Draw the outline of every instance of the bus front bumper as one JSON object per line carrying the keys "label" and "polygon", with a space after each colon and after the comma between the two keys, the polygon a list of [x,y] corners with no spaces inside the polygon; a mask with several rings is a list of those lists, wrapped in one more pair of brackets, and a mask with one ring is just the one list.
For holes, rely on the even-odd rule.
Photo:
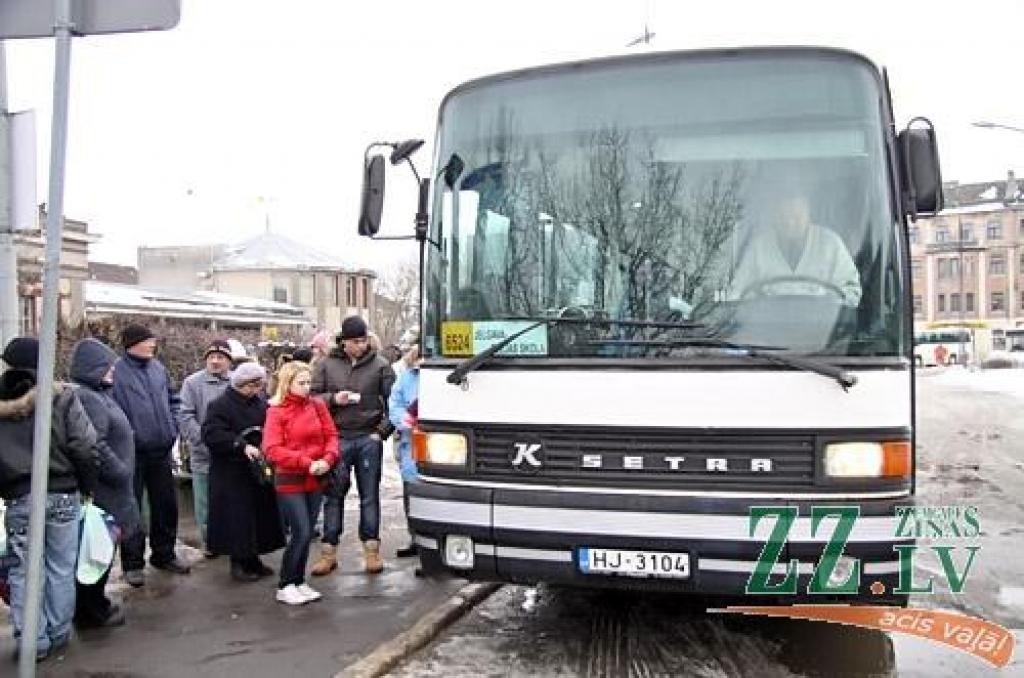
{"label": "bus front bumper", "polygon": [[[503,581],[532,584],[538,582],[585,587],[655,590],[714,596],[744,596],[775,518],[768,519],[752,538],[749,511],[752,506],[797,507],[798,515],[768,582],[777,586],[784,578],[790,561],[799,561],[797,595],[785,594],[792,601],[827,602],[828,595],[807,593],[816,564],[837,523],[825,518],[815,536],[811,533],[811,506],[859,506],[860,515],[844,548],[844,566],[859,560],[861,572],[857,595],[838,596],[845,602],[884,603],[903,600],[892,592],[898,585],[900,566],[896,545],[914,544],[913,540],[896,538],[895,508],[912,504],[912,497],[844,500],[763,499],[594,493],[472,487],[422,482],[411,485],[409,517],[424,570],[433,575],[446,573],[474,580]],[[583,562],[594,549],[685,555],[688,565],[686,575],[591,574]]]}

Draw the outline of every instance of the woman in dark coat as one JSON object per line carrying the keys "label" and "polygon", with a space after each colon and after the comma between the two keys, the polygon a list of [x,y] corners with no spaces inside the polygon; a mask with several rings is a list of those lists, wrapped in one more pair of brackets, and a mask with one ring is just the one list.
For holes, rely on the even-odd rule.
{"label": "woman in dark coat", "polygon": [[263,393],[267,374],[257,363],[243,363],[232,373],[230,389],[210,403],[202,429],[202,439],[211,452],[208,545],[212,552],[231,556],[231,577],[239,581],[252,581],[274,573],[261,562],[258,556],[278,549],[285,545],[273,486],[259,484],[250,465],[260,454],[257,429],[263,429],[267,408]]}
{"label": "woman in dark coat", "polygon": [[[94,497],[95,504],[114,517],[123,537],[127,537],[140,528],[139,509],[134,497],[133,482],[135,458],[134,434],[128,419],[112,396],[111,390],[116,376],[112,368],[119,357],[108,347],[97,340],[89,338],[78,342],[73,349],[70,370],[72,381],[78,386],[77,395],[96,432],[97,448],[100,463],[99,478]],[[105,595],[105,587],[110,570],[95,583],[87,586],[76,582],[77,592],[75,621],[80,626],[117,626],[124,623],[125,617],[120,606],[111,602]]]}

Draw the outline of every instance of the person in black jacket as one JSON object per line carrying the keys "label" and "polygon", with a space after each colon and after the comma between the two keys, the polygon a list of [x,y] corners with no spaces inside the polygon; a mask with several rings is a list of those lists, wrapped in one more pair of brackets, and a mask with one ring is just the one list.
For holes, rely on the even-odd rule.
{"label": "person in black jacket", "polygon": [[210,508],[208,530],[208,546],[213,552],[230,556],[232,578],[243,583],[274,574],[272,570],[261,562],[259,555],[282,548],[285,544],[273,483],[261,484],[253,473],[252,463],[262,456],[259,446],[268,406],[264,394],[267,373],[259,364],[250,362],[239,365],[232,374],[230,388],[209,404],[202,427],[202,440],[210,451]]}
{"label": "person in black jacket", "polygon": [[[92,494],[98,474],[95,432],[74,390],[60,383],[54,383],[45,524],[44,581],[38,628],[27,631],[37,636],[36,659],[44,659],[68,643],[75,606],[75,573],[79,542],[79,521],[82,496]],[[5,347],[2,358],[9,367],[0,377],[0,496],[6,504],[5,521],[9,547],[18,560],[10,569],[11,613],[15,639],[20,638],[24,626],[29,533],[30,503],[38,354],[38,342],[32,338],[15,338]]]}
{"label": "person in black jacket", "polygon": [[384,562],[380,554],[380,485],[382,474],[383,441],[395,430],[388,417],[388,403],[395,376],[391,367],[371,346],[368,327],[360,316],[349,316],[344,320],[337,339],[339,346],[313,367],[312,390],[329,408],[341,438],[341,460],[332,472],[338,478],[337,491],[326,492],[324,504],[324,533],[320,556],[313,566],[311,573],[317,576],[327,575],[337,567],[337,547],[342,532],[344,498],[351,484],[351,476],[355,475],[360,500],[359,537],[363,544],[365,571],[374,575],[384,570]]}
{"label": "person in black jacket", "polygon": [[[70,368],[71,379],[78,387],[77,394],[96,432],[99,458],[99,482],[95,491],[94,501],[97,506],[113,516],[124,536],[131,535],[140,528],[140,517],[133,490],[133,480],[135,460],[134,434],[126,416],[111,395],[114,377],[114,365],[118,357],[112,350],[97,340],[90,338],[78,342],[73,350]],[[109,569],[94,585],[77,584],[76,623],[81,627],[122,625],[125,619],[123,609],[106,598],[105,589],[109,573]]]}
{"label": "person in black jacket", "polygon": [[[127,417],[134,431],[135,451],[134,494],[141,511],[144,490],[149,498],[149,535],[151,550],[150,565],[177,574],[189,574],[189,566],[176,557],[174,548],[177,536],[178,509],[176,488],[171,468],[171,450],[177,438],[180,401],[173,391],[167,370],[155,357],[157,340],[147,327],[129,324],[122,332],[122,343],[126,354],[115,363],[116,378],[112,395]],[[136,588],[146,583],[143,574],[146,532],[139,530],[122,543],[122,563],[126,581]]]}

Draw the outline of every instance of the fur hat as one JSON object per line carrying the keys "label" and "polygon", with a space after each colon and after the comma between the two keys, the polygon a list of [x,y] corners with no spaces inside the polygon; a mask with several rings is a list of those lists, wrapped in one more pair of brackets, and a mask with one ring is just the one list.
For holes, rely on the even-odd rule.
{"label": "fur hat", "polygon": [[266,371],[262,366],[254,362],[246,362],[239,365],[231,374],[231,385],[237,388],[249,383],[266,380]]}

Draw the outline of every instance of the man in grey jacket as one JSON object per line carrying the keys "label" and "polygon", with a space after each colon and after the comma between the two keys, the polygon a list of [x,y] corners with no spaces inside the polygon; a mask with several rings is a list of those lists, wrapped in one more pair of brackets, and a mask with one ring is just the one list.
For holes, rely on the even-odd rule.
{"label": "man in grey jacket", "polygon": [[202,441],[201,430],[209,403],[224,393],[230,383],[232,357],[230,344],[224,339],[214,339],[204,351],[205,368],[192,374],[185,379],[180,391],[181,405],[179,423],[181,436],[189,445],[194,508],[196,521],[199,528],[206,556],[211,558],[215,555],[206,548],[207,539],[210,451]]}

